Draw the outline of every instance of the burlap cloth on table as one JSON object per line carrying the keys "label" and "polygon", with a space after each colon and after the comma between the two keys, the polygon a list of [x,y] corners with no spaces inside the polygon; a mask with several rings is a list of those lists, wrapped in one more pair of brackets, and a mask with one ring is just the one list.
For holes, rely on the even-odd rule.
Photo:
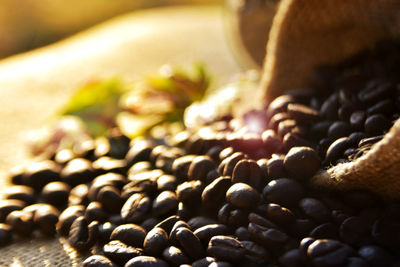
{"label": "burlap cloth on table", "polygon": [[[349,57],[374,46],[378,42],[383,40],[400,38],[400,0],[282,0],[273,21],[267,46],[267,53],[264,65],[262,81],[262,88],[266,93],[266,98],[271,99],[283,93],[285,90],[306,87],[309,75],[315,67],[338,63]],[[376,192],[385,197],[392,198],[400,198],[400,121],[397,121],[385,138],[372,147],[370,151],[363,156],[352,162],[335,166],[319,173],[313,178],[313,182],[318,185],[344,189],[365,188]]]}

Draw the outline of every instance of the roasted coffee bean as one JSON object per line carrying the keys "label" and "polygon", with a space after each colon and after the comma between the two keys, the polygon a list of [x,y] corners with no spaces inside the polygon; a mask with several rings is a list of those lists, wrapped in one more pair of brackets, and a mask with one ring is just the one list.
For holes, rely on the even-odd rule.
{"label": "roasted coffee bean", "polygon": [[71,226],[74,220],[79,217],[84,215],[85,209],[85,207],[81,205],[74,205],[76,206],[71,206],[65,209],[60,215],[58,219],[58,224],[57,222],[56,228],[58,233],[63,236],[67,236],[69,232]]}
{"label": "roasted coffee bean", "polygon": [[358,146],[359,147],[370,146],[376,143],[377,142],[378,142],[384,138],[384,135],[379,135],[381,136],[377,136],[368,138],[364,138],[359,141]]}
{"label": "roasted coffee bean", "polygon": [[176,222],[172,228],[169,234],[169,239],[170,243],[174,245],[179,246],[179,242],[176,236],[177,230],[182,227],[185,228],[190,229],[190,226],[184,221],[180,220]]}
{"label": "roasted coffee bean", "polygon": [[146,161],[139,161],[131,166],[128,170],[128,175],[134,175],[139,173],[148,171],[152,169],[152,166],[150,162]]}
{"label": "roasted coffee bean", "polygon": [[209,157],[207,156],[197,156],[197,157],[193,159],[188,170],[188,179],[191,180],[197,180],[206,181],[206,178],[208,173],[216,168],[214,161]]}
{"label": "roasted coffee bean", "polygon": [[331,121],[323,120],[324,121],[319,121],[312,125],[309,132],[309,135],[312,139],[319,140],[326,136],[329,128],[330,127],[332,123]]}
{"label": "roasted coffee bean", "polygon": [[119,174],[115,173],[108,173],[96,177],[92,182],[89,189],[88,196],[88,197],[90,201],[96,201],[98,192],[99,192],[102,187],[107,186],[113,186],[119,189],[121,189],[126,183],[126,178],[123,176]]}
{"label": "roasted coffee bean", "polygon": [[[230,156],[235,152],[233,148],[234,147],[229,147],[225,148],[220,152],[219,157],[219,161],[222,161]],[[219,170],[219,167],[218,168]],[[223,168],[222,169],[223,171]]]}
{"label": "roasted coffee bean", "polygon": [[16,210],[22,210],[26,205],[27,204],[23,201],[14,199],[9,199],[7,200],[0,200],[0,222],[4,222],[9,213]]}
{"label": "roasted coffee bean", "polygon": [[344,151],[350,147],[351,145],[351,141],[349,137],[343,137],[336,140],[336,141],[331,144],[326,152],[324,163],[326,165],[334,162],[343,156]]}
{"label": "roasted coffee bean", "polygon": [[381,114],[376,114],[368,117],[365,121],[364,128],[366,133],[371,135],[374,136],[379,135],[386,132],[392,126],[392,122],[383,115]]}
{"label": "roasted coffee bean", "polygon": [[261,260],[269,260],[271,257],[270,253],[263,247],[252,241],[241,241],[242,244],[246,251],[246,256],[251,256],[249,257],[255,258]]}
{"label": "roasted coffee bean", "polygon": [[367,113],[370,115],[377,114],[381,113],[379,114],[389,115],[389,116],[394,113],[395,107],[394,101],[390,99],[386,99],[379,102],[378,102],[372,106],[371,106],[367,109]]}
{"label": "roasted coffee bean", "polygon": [[207,252],[210,256],[211,255],[217,259],[230,262],[235,262],[239,261],[245,256],[246,250],[240,241],[228,236],[219,235],[211,238],[211,239],[208,245]]}
{"label": "roasted coffee bean", "polygon": [[347,260],[346,267],[367,267],[369,266],[367,262],[363,259],[358,257],[349,257]]}
{"label": "roasted coffee bean", "polygon": [[98,243],[103,244],[107,243],[109,241],[111,234],[113,231],[117,226],[117,225],[110,222],[105,222],[107,223],[100,224],[98,228],[98,239],[99,237]]}
{"label": "roasted coffee bean", "polygon": [[272,158],[268,160],[267,166],[268,170],[268,175],[270,179],[275,179],[287,177],[287,175],[286,171],[284,167],[284,157],[272,157]]}
{"label": "roasted coffee bean", "polygon": [[219,235],[223,235],[228,234],[229,229],[226,225],[222,224],[210,224],[199,228],[194,231],[195,236],[196,236],[201,240],[203,244],[207,245],[210,240],[213,236]]}
{"label": "roasted coffee bean", "polygon": [[212,263],[208,266],[211,267],[233,267],[233,265],[228,262],[221,261],[217,261]]}
{"label": "roasted coffee bean", "polygon": [[278,113],[274,115],[273,115],[269,121],[268,125],[270,129],[272,129],[276,131],[278,128],[279,123],[285,120],[290,119],[289,114],[285,112],[280,112],[282,113]]}
{"label": "roasted coffee bean", "polygon": [[35,225],[43,234],[51,236],[55,234],[56,232],[56,225],[58,221],[59,217],[59,213],[57,209],[54,207],[50,205],[42,204],[36,210],[33,215],[33,221]]}
{"label": "roasted coffee bean", "polygon": [[307,238],[303,238],[300,242],[299,249],[300,256],[303,262],[309,262],[308,254],[308,250],[309,246],[316,240],[314,238],[306,237]]}
{"label": "roasted coffee bean", "polygon": [[139,256],[134,258],[133,258],[126,263],[125,266],[126,267],[168,267],[169,265],[164,261],[160,259],[154,257],[148,256]]}
{"label": "roasted coffee bean", "polygon": [[327,135],[328,137],[333,139],[337,139],[341,137],[345,137],[349,135],[351,132],[351,127],[349,124],[349,123],[342,121],[336,121],[329,127]]}
{"label": "roasted coffee bean", "polygon": [[129,198],[122,207],[121,210],[121,216],[124,221],[128,223],[138,223],[144,220],[150,213],[152,205],[152,203],[151,199],[144,194],[142,193],[136,193],[129,197]]}
{"label": "roasted coffee bean", "polygon": [[63,181],[73,187],[77,185],[82,184],[89,182],[93,179],[95,174],[93,168],[92,169],[92,164],[89,160],[81,158],[77,158],[68,162],[65,166],[61,171],[60,175],[62,180]]}
{"label": "roasted coffee bean", "polygon": [[318,223],[323,223],[329,221],[330,217],[330,213],[331,213],[324,203],[323,203],[317,199],[313,198],[304,198],[299,202],[299,206],[301,210],[304,214],[305,215],[313,220]]}
{"label": "roasted coffee bean", "polygon": [[311,108],[304,105],[298,104],[296,104],[292,103],[294,104],[289,104],[287,107],[287,111],[290,117],[295,120],[299,122],[303,122],[310,123],[315,120],[318,119],[319,115],[317,110]]}
{"label": "roasted coffee bean", "polygon": [[219,162],[219,156],[220,152],[225,148],[222,146],[217,145],[212,147],[207,151],[206,155],[210,157],[214,162]]}
{"label": "roasted coffee bean", "polygon": [[364,111],[354,111],[350,117],[350,124],[353,130],[360,131],[361,131],[364,129],[364,125],[366,117],[366,115]]}
{"label": "roasted coffee bean", "polygon": [[88,205],[89,201],[88,196],[89,188],[86,184],[82,184],[77,186],[76,186],[73,188],[71,190],[68,197],[68,205]]}
{"label": "roasted coffee bean", "polygon": [[65,148],[56,152],[55,156],[54,157],[54,161],[59,164],[64,165],[66,164],[76,156],[72,150],[67,148]]}
{"label": "roasted coffee bean", "polygon": [[293,249],[286,252],[281,256],[280,256],[278,261],[281,266],[284,267],[299,267],[304,266],[301,258],[300,251],[297,249]]}
{"label": "roasted coffee bean", "polygon": [[190,227],[190,229],[194,231],[202,227],[206,225],[219,223],[217,221],[211,218],[202,216],[198,216],[190,219],[187,223]]}
{"label": "roasted coffee bean", "polygon": [[19,200],[23,201],[28,204],[33,204],[36,200],[36,198],[34,194],[34,190],[30,187],[22,185],[13,185],[15,186],[7,187],[7,188],[4,195],[3,196],[4,199],[12,199]]}
{"label": "roasted coffee bean", "polygon": [[110,239],[113,240],[118,240],[128,245],[135,247],[140,248],[143,246],[143,242],[146,236],[146,232],[143,228],[138,225],[132,224],[124,224],[115,228],[111,234]]}
{"label": "roasted coffee bean", "polygon": [[229,203],[239,208],[248,209],[249,209],[257,205],[261,199],[259,194],[255,189],[248,185],[243,183],[235,183],[230,187],[226,193],[226,198]]}
{"label": "roasted coffee bean", "polygon": [[109,242],[103,246],[103,252],[106,257],[119,264],[119,265],[123,265],[131,259],[135,257],[140,256],[144,253],[141,249],[130,246],[118,240],[114,240]]}
{"label": "roasted coffee bean", "polygon": [[220,175],[227,176],[231,176],[233,172],[234,168],[239,161],[245,158],[245,156],[243,153],[239,152],[236,152],[231,155],[223,160],[218,167],[218,173],[219,171]]}
{"label": "roasted coffee bean", "polygon": [[166,191],[175,191],[177,186],[178,182],[176,177],[172,175],[161,175],[157,180],[157,189],[159,192]]}
{"label": "roasted coffee bean", "polygon": [[31,164],[27,167],[26,174],[24,177],[25,181],[23,181],[23,184],[27,185],[33,188],[36,192],[40,192],[43,187],[47,184],[51,182],[56,181],[60,179],[59,171],[59,167],[55,162],[48,160],[44,160],[46,161],[35,162]]}
{"label": "roasted coffee bean", "polygon": [[99,158],[92,163],[92,167],[94,170],[95,174],[99,175],[104,174],[110,172],[118,173],[122,173],[126,171],[125,169],[126,167],[126,161],[124,160],[111,158],[111,157],[104,156]]}
{"label": "roasted coffee bean", "polygon": [[395,90],[395,86],[393,84],[389,83],[383,83],[379,84],[371,84],[364,89],[358,92],[358,98],[361,102],[366,103],[376,102],[377,101],[388,96]]}
{"label": "roasted coffee bean", "polygon": [[332,121],[337,119],[337,112],[339,103],[338,102],[338,98],[337,94],[332,94],[331,96],[324,101],[320,109],[320,115],[324,118]]}
{"label": "roasted coffee bean", "polygon": [[251,237],[249,232],[247,228],[248,227],[244,227],[242,226],[238,228],[237,228],[235,232],[235,236],[241,241],[247,241],[251,240]]}
{"label": "roasted coffee bean", "polygon": [[202,200],[202,205],[203,205],[205,209],[216,210],[219,206],[225,199],[226,192],[231,185],[231,178],[227,176],[223,176],[216,179],[211,183],[208,186],[207,185],[203,191],[201,196]]}
{"label": "roasted coffee bean", "polygon": [[180,203],[179,201],[177,210],[175,214],[184,220],[188,220],[193,217],[197,214],[197,207],[193,207],[192,203],[188,205],[181,202]]}
{"label": "roasted coffee bean", "polygon": [[152,150],[155,145],[152,141],[144,139],[140,139],[142,140],[134,140],[132,143],[130,148],[125,157],[126,163],[127,161],[128,166],[132,166],[135,163],[143,161],[149,161]]}
{"label": "roasted coffee bean", "polygon": [[41,195],[45,202],[46,202],[55,206],[61,206],[65,205],[68,201],[69,194],[70,190],[70,186],[66,183],[62,182],[55,181],[57,182],[52,182],[43,187],[42,192],[41,190]]}
{"label": "roasted coffee bean", "polygon": [[261,137],[262,139],[264,148],[270,153],[268,154],[272,154],[280,151],[283,146],[283,144],[281,140],[274,130],[273,130],[270,129],[263,132]]}
{"label": "roasted coffee bean", "polygon": [[305,236],[308,236],[311,232],[316,226],[316,223],[309,219],[297,219],[294,225],[289,229],[288,229],[294,237],[295,236],[301,238]]}
{"label": "roasted coffee bean", "polygon": [[370,233],[371,226],[367,221],[362,219],[362,218],[356,216],[352,216],[344,220],[340,226],[340,237],[343,242],[350,244],[356,244],[361,241],[361,239],[365,236]]}
{"label": "roasted coffee bean", "polygon": [[308,147],[310,146],[310,142],[309,142],[305,139],[301,137],[297,134],[291,133],[287,133],[283,138],[283,150],[281,151],[288,151],[293,147]]}
{"label": "roasted coffee bean", "polygon": [[297,179],[303,180],[308,178],[315,174],[320,167],[320,160],[318,155],[312,148],[308,147],[292,147],[288,153],[285,157],[284,162],[284,166],[287,172],[293,177]]}
{"label": "roasted coffee bean", "polygon": [[159,256],[168,245],[168,236],[167,232],[163,229],[159,227],[155,227],[150,231],[147,234],[144,240],[143,247],[146,254],[154,256]]}
{"label": "roasted coffee bean", "polygon": [[373,267],[384,266],[392,266],[393,262],[393,259],[391,255],[384,249],[378,246],[372,245],[367,245],[369,246],[364,246],[359,249],[358,253],[361,257],[363,260],[367,261],[368,265]]}
{"label": "roasted coffee bean", "polygon": [[352,248],[340,242],[335,240],[325,239],[321,239],[315,241],[309,245],[307,251],[307,256],[311,259],[313,266],[344,266],[350,256],[354,255],[355,253]]}
{"label": "roasted coffee bean", "polygon": [[260,167],[257,163],[256,161],[252,160],[243,159],[238,162],[235,167],[232,176],[232,183],[244,183],[248,184],[254,188],[258,190],[264,185],[265,181],[265,176]]}
{"label": "roasted coffee bean", "polygon": [[357,146],[359,144],[360,140],[361,140],[368,137],[368,135],[364,132],[353,132],[353,133],[349,135],[349,138],[352,146]]}
{"label": "roasted coffee bean", "polygon": [[17,234],[21,236],[26,237],[28,236],[34,231],[35,227],[33,220],[33,214],[28,212],[26,212],[19,210],[14,210],[8,214],[6,218],[5,223],[11,226],[12,230]]}
{"label": "roasted coffee bean", "polygon": [[188,257],[178,248],[174,246],[170,246],[166,248],[165,248],[162,254],[163,259],[173,266],[178,266],[189,263],[190,261]]}
{"label": "roasted coffee bean", "polygon": [[296,127],[298,127],[297,121],[289,119],[288,120],[284,120],[279,123],[277,131],[278,137],[279,135],[282,139],[287,133],[294,132],[295,132]]}
{"label": "roasted coffee bean", "polygon": [[356,108],[353,104],[349,103],[342,105],[338,110],[338,119],[344,121],[349,121],[351,115],[356,109]]}
{"label": "roasted coffee bean", "polygon": [[104,210],[102,205],[100,202],[95,201],[91,202],[90,202],[85,211],[84,217],[90,222],[95,221],[101,222],[105,222],[108,218],[109,214]]}
{"label": "roasted coffee bean", "polygon": [[178,216],[174,215],[171,216],[158,223],[155,227],[159,227],[163,229],[168,233],[171,232],[171,231],[173,227],[180,219]]}
{"label": "roasted coffee bean", "polygon": [[228,203],[224,205],[223,205],[219,211],[218,212],[218,221],[230,227],[235,228],[246,225],[248,222],[248,216],[249,212],[245,210],[241,209],[237,209],[232,205]]}
{"label": "roasted coffee bean", "polygon": [[178,199],[175,193],[171,191],[162,191],[153,202],[152,209],[152,215],[156,217],[169,214],[171,212],[176,211],[178,204]]}
{"label": "roasted coffee bean", "polygon": [[282,95],[278,97],[277,97],[268,105],[267,114],[268,117],[272,117],[275,114],[281,112],[285,112],[287,111],[287,107],[290,103],[294,103],[295,101],[293,96],[289,95],[285,94],[287,95]]}
{"label": "roasted coffee bean", "polygon": [[79,251],[85,251],[90,249],[95,243],[98,236],[98,222],[92,222],[90,223],[82,216],[75,219],[70,228],[68,237],[68,241],[71,246]]}
{"label": "roasted coffee bean", "polygon": [[123,204],[121,199],[119,190],[116,188],[112,186],[103,186],[99,191],[97,195],[97,201],[102,204],[101,205],[104,210],[111,213],[119,213]]}
{"label": "roasted coffee bean", "polygon": [[113,262],[106,257],[101,255],[93,255],[89,257],[82,263],[82,267],[118,267]]}
{"label": "roasted coffee bean", "polygon": [[337,239],[339,234],[338,233],[338,229],[336,225],[328,222],[329,223],[324,223],[314,228],[309,234],[310,237],[317,239]]}
{"label": "roasted coffee bean", "polygon": [[288,226],[289,226],[295,223],[296,219],[295,215],[293,214],[291,210],[288,209],[277,204],[272,203],[268,203],[270,204],[267,204],[267,214],[266,214],[268,218],[279,225]]}
{"label": "roasted coffee bean", "polygon": [[248,229],[253,239],[256,240],[269,249],[275,251],[275,252],[280,251],[289,240],[289,236],[285,233],[277,229],[269,228],[253,223],[249,223]]}
{"label": "roasted coffee bean", "polygon": [[285,207],[290,207],[296,204],[304,195],[304,190],[301,184],[291,179],[281,178],[282,179],[273,180],[265,187],[262,194],[263,194],[264,199],[268,202],[276,203]]}
{"label": "roasted coffee bean", "polygon": [[205,257],[207,258],[203,258],[199,260],[195,261],[192,263],[192,267],[207,267],[212,263],[216,261],[216,259],[212,257]]}
{"label": "roasted coffee bean", "polygon": [[201,202],[201,196],[203,189],[203,183],[199,180],[191,180],[193,181],[188,181],[183,183],[178,186],[176,191],[179,202],[180,201],[188,205],[195,205]]}
{"label": "roasted coffee bean", "polygon": [[195,234],[190,230],[186,228],[182,227],[181,227],[177,229],[176,236],[180,244],[184,251],[190,258],[194,260],[199,259],[203,257],[205,253],[201,242]]}
{"label": "roasted coffee bean", "polygon": [[400,230],[399,232],[400,222],[396,221],[388,217],[389,218],[383,218],[376,220],[372,228],[371,235],[376,243],[389,249],[398,250],[396,251],[400,252]]}
{"label": "roasted coffee bean", "polygon": [[8,245],[12,242],[12,230],[11,226],[8,225],[3,223],[0,223],[0,247]]}

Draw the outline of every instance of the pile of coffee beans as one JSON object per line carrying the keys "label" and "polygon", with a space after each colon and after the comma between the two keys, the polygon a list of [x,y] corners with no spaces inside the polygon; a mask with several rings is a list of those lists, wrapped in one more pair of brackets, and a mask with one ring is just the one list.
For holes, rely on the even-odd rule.
{"label": "pile of coffee beans", "polygon": [[359,190],[337,192],[312,187],[308,181],[319,169],[354,159],[364,153],[385,134],[399,114],[400,78],[400,50],[388,47],[383,52],[361,57],[334,68],[326,68],[314,76],[313,86],[326,94],[312,94],[301,91],[290,92],[275,99],[262,110],[251,110],[240,119],[227,117],[196,130],[188,129],[174,135],[159,139],[149,137],[130,139],[121,134],[113,134],[99,140],[95,139],[47,153],[48,158],[14,170],[10,180],[14,185],[9,188],[0,203],[0,245],[8,245],[15,236],[30,236],[35,230],[47,236],[63,236],[77,251],[91,251],[95,254],[85,260],[82,266],[194,266],[394,266],[400,263],[400,202],[384,200],[370,192]]}

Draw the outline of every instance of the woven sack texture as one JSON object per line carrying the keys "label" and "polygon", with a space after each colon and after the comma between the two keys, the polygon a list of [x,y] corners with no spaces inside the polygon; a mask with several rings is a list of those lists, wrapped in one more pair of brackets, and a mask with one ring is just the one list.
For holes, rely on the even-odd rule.
{"label": "woven sack texture", "polygon": [[[300,88],[307,89],[308,78],[313,69],[320,66],[336,64],[362,51],[372,48],[378,41],[400,37],[400,0],[282,0],[273,21],[267,46],[267,53],[264,64],[261,85],[267,99],[272,99],[290,89]],[[384,138],[362,157],[352,162],[335,166],[319,173],[313,179],[314,184],[344,189],[368,189],[390,198],[400,198],[400,122],[398,121]]]}

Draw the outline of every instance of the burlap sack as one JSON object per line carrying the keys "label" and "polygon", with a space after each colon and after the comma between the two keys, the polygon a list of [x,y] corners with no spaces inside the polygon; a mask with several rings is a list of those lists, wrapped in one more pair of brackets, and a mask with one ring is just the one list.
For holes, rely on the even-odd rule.
{"label": "burlap sack", "polygon": [[[335,64],[359,52],[372,47],[379,41],[400,36],[400,0],[282,0],[277,12],[274,18],[267,46],[267,54],[264,65],[261,85],[267,99],[271,99],[281,94],[286,90],[296,88],[306,87],[311,71],[318,66]],[[357,188],[366,188],[376,192],[386,197],[395,198],[400,198],[400,124],[398,120],[389,133],[364,156],[352,162],[336,166],[317,174],[313,179],[314,184],[344,189]]]}

